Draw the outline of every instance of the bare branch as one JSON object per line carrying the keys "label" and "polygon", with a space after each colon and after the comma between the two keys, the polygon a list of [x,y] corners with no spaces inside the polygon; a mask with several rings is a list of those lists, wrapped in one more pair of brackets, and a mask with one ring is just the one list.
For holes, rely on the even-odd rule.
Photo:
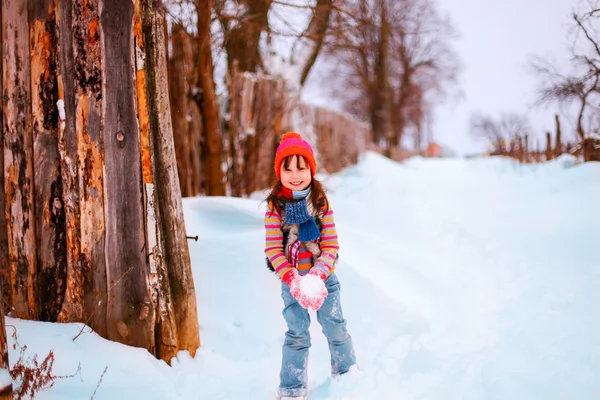
{"label": "bare branch", "polygon": [[583,24],[580,18],[575,14],[572,15],[574,16],[572,16],[576,23],[583,32],[586,37],[590,43],[591,43],[595,50],[597,55],[600,56],[600,47],[597,42],[597,41],[592,38],[589,33],[587,29]]}

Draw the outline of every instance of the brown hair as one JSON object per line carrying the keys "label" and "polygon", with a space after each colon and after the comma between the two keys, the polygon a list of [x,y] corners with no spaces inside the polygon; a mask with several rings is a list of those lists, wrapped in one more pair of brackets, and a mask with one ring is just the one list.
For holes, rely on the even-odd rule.
{"label": "brown hair", "polygon": [[[311,191],[311,201],[314,209],[319,210],[326,206],[328,210],[328,201],[322,184],[314,177],[312,177],[310,185]],[[276,208],[279,208],[278,200],[278,196],[284,186],[279,179],[275,179],[272,185],[271,190],[265,201],[269,204],[273,204]],[[285,158],[282,162],[282,166],[287,169],[293,157],[297,157],[297,163],[299,163],[301,157],[305,164],[308,165],[306,159],[300,155],[292,155]]]}

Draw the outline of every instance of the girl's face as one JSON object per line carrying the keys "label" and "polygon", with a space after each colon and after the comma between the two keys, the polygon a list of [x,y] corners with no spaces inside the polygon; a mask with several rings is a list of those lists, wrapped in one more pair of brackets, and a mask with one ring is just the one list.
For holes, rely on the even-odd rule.
{"label": "girl's face", "polygon": [[288,157],[281,163],[280,172],[281,181],[283,186],[293,191],[300,191],[305,189],[310,185],[312,178],[311,170],[303,156],[294,155]]}

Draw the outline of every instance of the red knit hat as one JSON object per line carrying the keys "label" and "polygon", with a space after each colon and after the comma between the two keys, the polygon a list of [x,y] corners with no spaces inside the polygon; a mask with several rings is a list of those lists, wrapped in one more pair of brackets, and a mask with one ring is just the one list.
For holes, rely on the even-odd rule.
{"label": "red knit hat", "polygon": [[312,147],[308,142],[304,140],[300,134],[295,132],[289,132],[284,134],[276,151],[274,166],[277,178],[281,180],[280,171],[281,164],[286,157],[294,155],[300,155],[304,157],[308,163],[311,170],[312,176],[314,176],[316,172],[317,166]]}

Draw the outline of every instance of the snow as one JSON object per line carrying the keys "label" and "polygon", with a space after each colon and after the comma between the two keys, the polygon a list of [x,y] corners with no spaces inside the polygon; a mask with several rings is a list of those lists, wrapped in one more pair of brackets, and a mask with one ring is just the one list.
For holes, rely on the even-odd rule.
{"label": "snow", "polygon": [[299,286],[301,293],[305,294],[309,298],[313,299],[320,295],[324,284],[321,278],[317,276],[313,275],[304,275],[306,276],[300,277],[300,281]]}
{"label": "snow", "polygon": [[[568,155],[544,164],[522,165],[504,158],[448,159],[411,159],[400,165],[373,153],[366,153],[359,164],[324,179],[335,214],[341,248],[337,274],[341,283],[342,304],[359,363],[359,369],[335,379],[331,379],[328,346],[313,312],[312,345],[308,369],[310,400],[353,399],[458,400],[482,399],[597,399],[600,392],[600,313],[600,262],[596,253],[600,234],[600,167],[598,163],[577,164]],[[54,387],[39,394],[36,399],[89,399],[106,369],[94,399],[275,399],[285,330],[279,280],[265,267],[263,219],[265,204],[257,193],[249,199],[215,197],[185,199],[184,208],[188,236],[198,235],[200,240],[189,242],[195,280],[202,345],[194,359],[182,351],[171,367],[142,350],[107,341],[88,331],[73,341],[83,325],[24,321],[7,317],[11,364],[18,358],[19,349],[10,333],[16,328],[19,345],[27,345],[27,354],[42,357],[54,348],[54,375],[72,375],[81,363],[81,376],[59,380]]]}
{"label": "snow", "polygon": [[61,99],[56,102],[59,115],[59,117],[61,121],[65,121],[66,119],[65,108],[64,101]]}
{"label": "snow", "polygon": [[12,379],[7,369],[0,369],[0,388],[4,388],[10,385],[12,385]]}

